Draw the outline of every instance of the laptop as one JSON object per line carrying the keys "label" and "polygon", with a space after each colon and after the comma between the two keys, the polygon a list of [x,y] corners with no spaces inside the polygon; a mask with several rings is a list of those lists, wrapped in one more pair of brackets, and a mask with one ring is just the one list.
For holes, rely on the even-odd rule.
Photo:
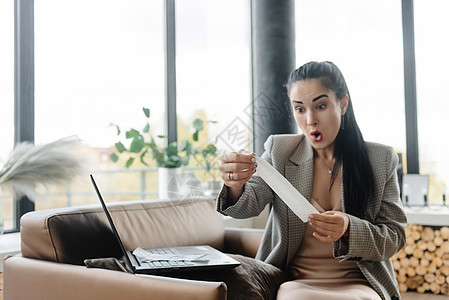
{"label": "laptop", "polygon": [[233,268],[241,264],[239,262],[208,245],[189,246],[158,248],[144,249],[138,248],[137,251],[145,255],[134,255],[132,251],[126,250],[112,219],[111,215],[107,207],[92,175],[90,175],[91,180],[114,234],[124,255],[127,264],[131,267],[135,274],[145,274],[160,275],[187,272],[212,270]]}

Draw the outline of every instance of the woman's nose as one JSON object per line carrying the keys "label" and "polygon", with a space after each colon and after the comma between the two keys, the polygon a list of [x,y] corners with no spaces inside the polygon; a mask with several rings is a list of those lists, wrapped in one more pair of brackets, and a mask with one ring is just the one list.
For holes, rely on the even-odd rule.
{"label": "woman's nose", "polygon": [[308,113],[307,118],[307,125],[312,126],[317,125],[317,121],[314,114],[312,113]]}

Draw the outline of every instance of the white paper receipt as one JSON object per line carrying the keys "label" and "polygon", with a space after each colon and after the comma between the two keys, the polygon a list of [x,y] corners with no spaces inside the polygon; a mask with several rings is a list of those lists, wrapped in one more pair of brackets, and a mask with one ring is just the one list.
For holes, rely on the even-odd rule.
{"label": "white paper receipt", "polygon": [[307,222],[308,216],[312,213],[319,213],[315,208],[294,186],[271,165],[263,159],[256,157],[257,167],[257,173],[286,204],[303,222]]}

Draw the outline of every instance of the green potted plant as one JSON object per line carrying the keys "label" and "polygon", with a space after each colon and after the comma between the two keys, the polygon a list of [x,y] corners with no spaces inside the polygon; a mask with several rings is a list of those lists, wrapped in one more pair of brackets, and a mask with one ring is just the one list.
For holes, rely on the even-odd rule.
{"label": "green potted plant", "polygon": [[[128,155],[125,165],[126,169],[130,167],[138,160],[144,165],[149,166],[149,161],[154,160],[159,170],[159,198],[167,198],[167,194],[168,182],[175,176],[181,173],[183,166],[187,166],[192,157],[204,165],[206,171],[210,171],[212,166],[211,162],[217,155],[217,149],[214,143],[209,143],[199,146],[199,134],[204,128],[204,121],[198,118],[193,121],[192,126],[194,130],[191,141],[184,139],[179,143],[175,142],[162,146],[158,144],[150,132],[150,125],[149,121],[150,115],[150,109],[143,106],[142,110],[146,118],[146,122],[142,130],[132,128],[123,133],[120,127],[116,124],[110,124],[117,129],[117,135],[123,135],[128,142],[129,146],[127,148],[122,141],[115,142],[115,152],[110,155],[110,159],[114,162],[118,162],[120,155]],[[158,134],[157,138],[162,140],[168,137]]]}

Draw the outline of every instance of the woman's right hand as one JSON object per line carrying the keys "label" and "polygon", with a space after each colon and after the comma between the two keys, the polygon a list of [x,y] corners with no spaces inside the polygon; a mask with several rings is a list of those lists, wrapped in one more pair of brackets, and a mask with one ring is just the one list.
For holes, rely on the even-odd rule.
{"label": "woman's right hand", "polygon": [[221,158],[219,169],[221,173],[221,176],[224,181],[225,185],[230,188],[231,195],[230,195],[233,200],[237,200],[241,195],[243,191],[243,186],[252,176],[255,173],[257,165],[256,162],[255,153],[251,153],[244,150],[240,150],[239,152],[233,152],[224,154]]}

